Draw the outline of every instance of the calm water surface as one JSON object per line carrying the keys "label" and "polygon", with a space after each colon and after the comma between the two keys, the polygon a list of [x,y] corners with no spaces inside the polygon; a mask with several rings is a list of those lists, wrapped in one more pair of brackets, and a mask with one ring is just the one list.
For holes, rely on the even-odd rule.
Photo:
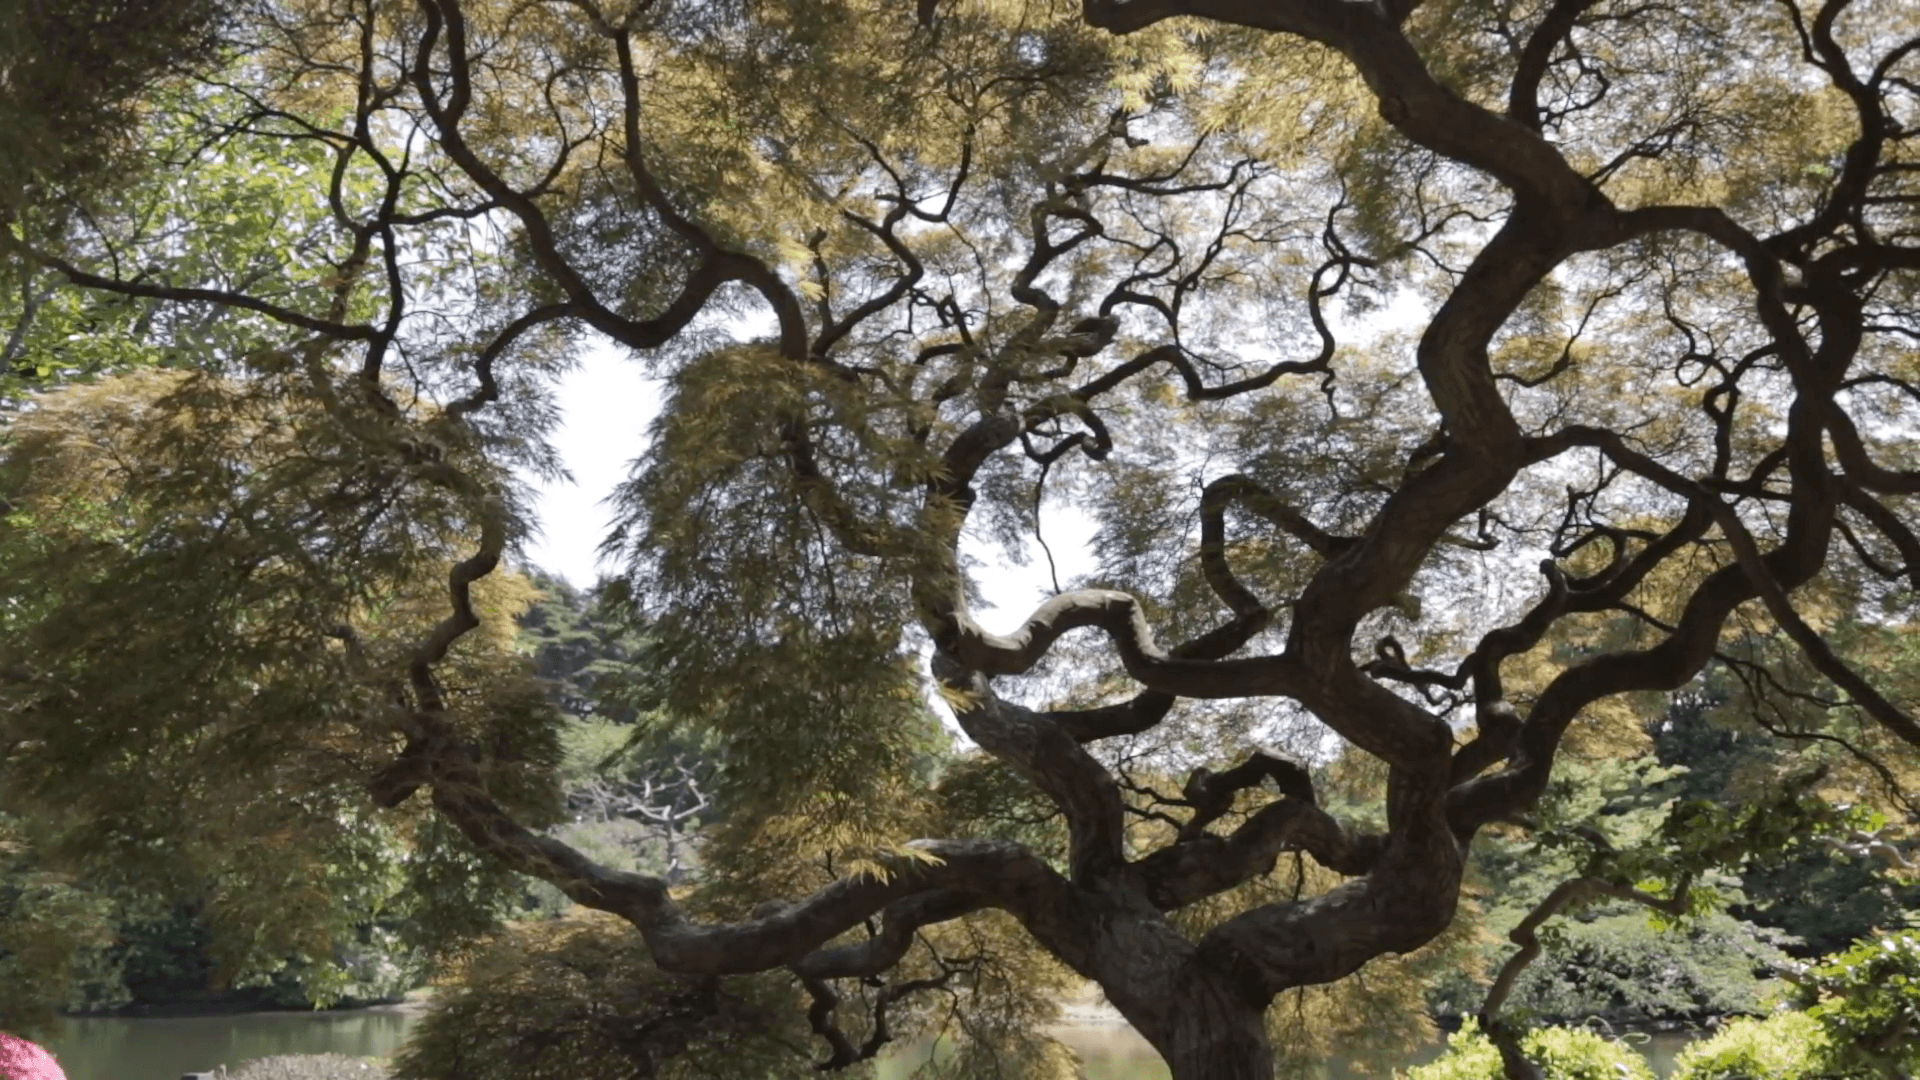
{"label": "calm water surface", "polygon": [[[385,1057],[398,1051],[413,1015],[396,1007],[333,1012],[267,1013],[183,1018],[90,1018],[69,1020],[64,1035],[48,1042],[71,1080],[177,1080],[184,1072],[236,1067],[249,1059],[284,1054],[338,1053],[352,1056]],[[1167,1071],[1136,1034],[1126,1027],[1086,1026],[1062,1030],[1061,1037],[1081,1055],[1086,1080],[1167,1080]],[[1659,1075],[1666,1076],[1676,1053],[1690,1038],[1683,1034],[1656,1035],[1640,1046]],[[903,1078],[919,1058],[914,1050],[902,1050],[899,1060],[881,1065],[881,1080]],[[1328,1080],[1348,1080],[1348,1074],[1337,1070]],[[1436,1049],[1407,1064],[1431,1059]]]}
{"label": "calm water surface", "polygon": [[325,1053],[383,1057],[398,1051],[411,1015],[397,1008],[376,1008],[333,1012],[265,1013],[177,1018],[70,1018],[62,1036],[47,1042],[71,1080],[177,1080],[183,1072],[212,1070],[221,1065],[232,1068],[252,1059],[282,1054]]}

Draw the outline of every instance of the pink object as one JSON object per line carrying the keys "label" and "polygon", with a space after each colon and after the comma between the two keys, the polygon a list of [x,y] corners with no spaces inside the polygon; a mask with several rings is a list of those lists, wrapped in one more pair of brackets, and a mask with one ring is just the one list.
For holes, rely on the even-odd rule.
{"label": "pink object", "polygon": [[0,1031],[0,1080],[66,1080],[65,1074],[51,1053],[34,1043]]}

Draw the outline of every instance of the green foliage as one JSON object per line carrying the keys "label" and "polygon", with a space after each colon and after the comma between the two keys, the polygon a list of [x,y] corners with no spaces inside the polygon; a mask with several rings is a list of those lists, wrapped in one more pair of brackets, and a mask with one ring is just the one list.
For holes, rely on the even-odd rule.
{"label": "green foliage", "polygon": [[1738,1020],[1711,1038],[1689,1046],[1676,1061],[1675,1080],[1800,1080],[1804,1077],[1861,1078],[1910,1075],[1920,1059],[1915,1034],[1920,1022],[1920,947],[1911,936],[1895,935],[1862,942],[1801,973],[1797,979],[1806,1011],[1784,1011],[1761,1020]]}
{"label": "green foliage", "polygon": [[[1499,932],[1517,923],[1563,881],[1585,875],[1667,896],[1683,876],[1690,881],[1693,910],[1681,920],[1626,902],[1602,901],[1550,921],[1538,931],[1545,953],[1521,974],[1508,1005],[1517,1015],[1567,1022],[1598,1016],[1614,1023],[1668,1022],[1761,1011],[1778,992],[1770,973],[1788,961],[1782,934],[1741,921],[1719,909],[1738,886],[1726,872],[1756,860],[1778,859],[1801,828],[1838,827],[1847,817],[1799,787],[1773,792],[1773,797],[1732,807],[1674,797],[1686,770],[1643,760],[1564,761],[1540,807],[1539,826],[1524,841],[1492,835],[1476,846],[1475,868],[1491,894],[1483,924]],[[1477,1012],[1482,993],[1450,975],[1436,988],[1452,1010]],[[1489,969],[1503,962],[1514,948],[1502,938],[1486,949]]]}
{"label": "green foliage", "polygon": [[1786,946],[1791,955],[1804,958],[1836,953],[1875,928],[1903,925],[1908,911],[1920,906],[1920,887],[1887,873],[1883,863],[1870,855],[1855,855],[1827,846],[1798,846],[1776,865],[1751,867],[1742,877],[1742,889],[1748,901],[1728,908],[1733,915],[1758,925],[1777,928],[1798,940]]}
{"label": "green foliage", "polygon": [[1587,1028],[1546,1028],[1533,1033],[1522,1041],[1529,1058],[1541,1066],[1547,1077],[1569,1080],[1652,1080],[1652,1070],[1644,1058],[1624,1042],[1603,1036]]}
{"label": "green foliage", "polygon": [[622,612],[605,585],[582,592],[564,581],[535,573],[533,580],[541,594],[517,619],[521,633],[516,648],[531,655],[536,676],[546,681],[557,706],[568,716],[627,726],[658,706],[659,691],[648,635],[632,626],[630,613]]}
{"label": "green foliage", "polygon": [[0,813],[0,1029],[28,1035],[43,1034],[55,1023],[58,1011],[83,1002],[87,984],[100,978],[109,967],[107,951],[114,937],[114,904],[76,885],[70,876],[52,872],[32,856],[13,820]]}
{"label": "green foliage", "polygon": [[477,947],[441,986],[393,1065],[394,1080],[549,1080],[722,1077],[740,1080],[796,1075],[809,1069],[802,997],[792,980],[777,974],[717,980],[676,978],[658,971],[635,930],[612,917],[591,913],[559,921],[517,926]]}
{"label": "green foliage", "polygon": [[[1905,909],[1920,905],[1920,888],[1889,873],[1882,860],[1821,839],[1841,839],[1850,829],[1879,830],[1873,807],[1887,808],[1877,777],[1849,776],[1860,764],[1838,747],[1823,741],[1804,741],[1787,748],[1755,723],[1764,714],[1723,666],[1714,667],[1648,727],[1660,761],[1686,767],[1672,786],[1682,798],[1708,805],[1707,821],[1760,795],[1777,793],[1783,779],[1816,777],[1814,790],[1804,790],[1799,810],[1789,809],[1772,823],[1770,835],[1753,838],[1756,849],[1771,841],[1781,845],[1761,858],[1737,860],[1741,895],[1728,908],[1736,917],[1792,935],[1784,945],[1795,957],[1810,958],[1838,952],[1878,928],[1902,924]],[[1848,729],[1841,717],[1815,712],[1793,718],[1795,725],[1859,740],[1861,732]],[[1886,658],[1886,675],[1903,679],[1909,659],[1897,652]],[[1785,836],[1800,824],[1796,811],[1808,827],[1804,836]],[[1741,651],[1756,652],[1767,645],[1745,640]],[[1852,804],[1844,812],[1831,805],[1836,801]]]}
{"label": "green foliage", "polygon": [[[375,816],[365,790],[464,812],[447,781],[475,764],[489,796],[534,829],[561,822],[565,780],[631,779],[671,746],[696,755],[719,808],[703,832],[707,879],[677,899],[698,919],[887,869],[916,834],[1013,836],[1060,863],[1062,810],[1093,806],[1128,823],[1124,842],[1074,862],[1096,878],[1116,855],[1272,854],[1277,836],[1183,836],[1171,778],[1280,730],[1331,753],[1309,713],[1418,778],[1446,773],[1444,730],[1467,704],[1534,714],[1501,770],[1445,805],[1363,763],[1346,819],[1389,829],[1378,894],[1321,875],[1241,873],[1172,917],[1192,933],[1260,906],[1280,921],[1380,894],[1432,901],[1401,945],[1417,946],[1452,916],[1453,849],[1406,832],[1464,835],[1529,809],[1554,753],[1645,757],[1636,687],[1671,685],[1724,645],[1741,589],[1701,501],[1761,493],[1740,509],[1799,602],[1895,624],[1912,609],[1873,533],[1907,553],[1906,505],[1876,499],[1911,468],[1911,191],[1895,152],[1914,51],[1888,52],[1873,79],[1880,170],[1828,204],[1854,118],[1836,90],[1858,17],[1912,27],[1892,0],[1857,0],[1842,43],[1815,50],[1794,8],[1550,5],[1569,36],[1520,47],[1549,7],[1470,0],[1278,15],[1350,51],[1186,19],[1109,34],[1154,5],[829,0],[611,5],[507,2],[244,5],[217,58],[198,49],[214,5],[30,2],[0,36],[0,211],[9,261],[0,290],[0,580],[35,583],[0,604],[0,809],[28,824],[5,902],[49,929],[0,955],[75,968],[142,889],[204,917],[218,980],[298,979],[319,998],[383,979],[354,953],[440,952],[495,925],[517,897],[468,837],[523,837],[474,798],[458,831],[415,803]],[[1560,767],[1532,840],[1487,860],[1490,918],[1514,915],[1570,874],[1656,890],[1695,885],[1682,936],[1651,940],[1643,916],[1603,906],[1548,934],[1562,978],[1524,990],[1535,1008],[1641,1016],[1747,1007],[1765,948],[1710,906],[1738,897],[1723,874],[1866,824],[1773,773],[1780,798],[1670,789],[1674,768]],[[917,668],[926,644],[967,653],[967,542],[1023,547],[1052,490],[1097,519],[1102,580],[1127,587],[1180,663],[1129,655],[1132,675],[1228,658],[1249,704],[1181,708],[1140,741],[1021,736],[951,768]],[[601,598],[647,609],[647,635],[564,594],[512,635],[531,586],[497,573],[448,621],[448,564],[490,568],[524,530],[512,469],[549,470],[547,389],[589,327],[651,357],[672,387],[647,457],[619,496],[626,577]],[[647,1061],[762,1022],[759,999],[646,971],[635,941],[569,922],[506,939],[447,1005],[441,1072],[464,1070],[459,1039],[526,1021],[527,1076],[577,1049]],[[903,970],[967,999],[965,1072],[1000,1054],[1058,1072],[1060,1054],[1029,1035],[1061,973],[1005,921],[927,928]],[[1416,1034],[1418,981],[1465,948],[1462,934],[1333,987],[1295,987],[1269,1020],[1296,1052],[1358,1032]],[[1110,704],[1131,693],[1106,642],[1059,647],[1012,702]],[[1266,499],[1234,498],[1229,539],[1194,555],[1198,489],[1231,470]],[[1143,885],[1165,861],[1090,883],[1089,904],[1164,931]],[[1545,114],[1498,120],[1515,55],[1541,58]],[[1438,313],[1430,332],[1349,333],[1352,317],[1402,300]],[[572,821],[554,831],[616,866],[642,866],[617,835]],[[1367,957],[1333,941],[1302,978],[1334,978]],[[778,343],[727,341],[746,313],[778,314]],[[1854,486],[1804,474],[1829,435]],[[1760,283],[1764,323],[1723,250],[1729,234]],[[101,162],[127,162],[126,198],[94,198]],[[1772,656],[1793,701],[1819,701],[1818,683]],[[184,87],[151,82],[170,49],[196,68]],[[1533,616],[1531,561],[1545,548],[1552,591]],[[1570,1076],[1592,1053],[1540,1038]],[[920,1004],[902,1028],[936,1029]]]}
{"label": "green foliage", "polygon": [[[31,857],[108,905],[134,899],[190,904],[205,918],[211,981],[219,985],[296,985],[306,1001],[389,995],[417,975],[416,951],[445,941],[437,924],[465,921],[461,937],[491,924],[491,905],[508,875],[464,853],[449,873],[433,820],[413,811],[375,817],[366,803],[365,778],[391,756],[389,694],[370,669],[412,648],[408,637],[437,608],[452,530],[465,523],[470,505],[370,448],[326,407],[327,393],[293,375],[244,381],[152,371],[53,393],[12,425],[0,462],[8,513],[0,523],[0,576],[39,584],[0,607],[0,726],[9,755],[0,806],[32,824]],[[477,597],[490,629],[465,639],[446,665],[458,720],[495,795],[538,825],[558,815],[559,718],[510,650],[512,619],[526,587],[503,577],[486,583]],[[104,1004],[126,993],[102,976]]]}
{"label": "green foliage", "polygon": [[1059,1041],[1028,1030],[1002,1032],[1000,1038],[963,1038],[947,1053],[943,1044],[937,1048],[930,1058],[908,1075],[913,1080],[1073,1080],[1081,1075],[1075,1055]]}
{"label": "green foliage", "polygon": [[1820,773],[1790,778],[1769,796],[1740,806],[1704,799],[1677,801],[1660,828],[1666,848],[1667,874],[1702,873],[1715,868],[1755,866],[1775,862],[1804,847],[1818,844],[1823,838],[1847,835],[1857,829],[1874,829],[1885,822],[1868,807],[1835,806],[1809,789],[1821,779]]}
{"label": "green foliage", "polygon": [[[393,1065],[393,1080],[576,1080],[580,1077],[734,1080],[770,1080],[812,1074],[821,1046],[808,1032],[806,994],[783,972],[706,980],[660,973],[635,930],[611,916],[577,910],[559,920],[519,923],[474,945],[447,973]],[[893,980],[939,979],[943,994],[900,997],[887,1014],[891,1046],[929,1045],[934,1052],[912,1064],[914,1080],[1067,1080],[1075,1075],[1073,1054],[1042,1031],[1075,981],[1002,915],[930,927],[902,966],[874,985],[854,984],[837,1016],[854,1046],[868,1042],[876,993]],[[833,1075],[871,1077],[873,1064],[864,1061]]]}
{"label": "green foliage", "polygon": [[[535,575],[542,595],[520,615],[517,649],[532,656],[535,672],[555,706],[570,718],[560,732],[563,755],[556,772],[569,818],[550,833],[607,867],[680,878],[696,860],[690,834],[725,813],[725,806],[713,797],[722,753],[714,730],[696,723],[674,724],[659,713],[662,691],[653,639],[614,599],[620,590],[607,584],[582,592],[561,581]],[[536,882],[530,887],[542,910],[564,912],[572,902],[551,885]]]}
{"label": "green foliage", "polygon": [[1794,1080],[1823,1075],[1829,1048],[1823,1026],[1806,1012],[1782,1011],[1764,1019],[1746,1018],[1734,1020],[1709,1037],[1689,1044],[1676,1058],[1670,1080]]}
{"label": "green foliage", "polygon": [[1825,1030],[1829,1051],[1829,1066],[1842,1073],[1909,1075],[1920,1065],[1920,940],[1906,933],[1862,941],[1806,973],[1805,989],[1815,998],[1807,1011]]}
{"label": "green foliage", "polygon": [[428,955],[409,942],[391,918],[381,917],[341,931],[332,942],[333,954],[319,959],[298,953],[278,954],[266,947],[225,971],[215,950],[231,952],[230,928],[211,921],[203,903],[179,903],[155,912],[124,900],[119,904],[113,946],[106,951],[107,969],[85,987],[86,997],[73,1004],[87,1010],[137,1006],[192,1006],[246,1009],[300,1009],[322,1004],[346,1007],[398,1000],[425,979]]}
{"label": "green foliage", "polygon": [[[906,436],[908,418],[881,413],[826,373],[792,367],[765,345],[718,350],[689,364],[674,379],[640,472],[618,495],[628,522],[616,536],[621,554],[646,563],[644,583],[660,611],[659,633],[668,672],[705,663],[755,663],[750,654],[767,651],[795,623],[810,623],[826,637],[875,632],[904,612],[912,558],[933,550],[937,539],[912,528],[917,493],[934,467],[919,444]],[[829,560],[821,546],[820,507],[808,506],[803,487],[788,466],[781,430],[788,424],[806,424],[850,474],[843,499],[871,524],[873,539],[896,558]]]}
{"label": "green foliage", "polygon": [[[1827,763],[1765,752],[1754,744],[1748,767],[1765,767],[1768,782],[1740,788],[1741,797],[1726,797],[1742,770],[1728,762],[1729,739],[1717,739],[1702,718],[1708,698],[1704,688],[1649,725],[1662,759],[1564,761],[1539,809],[1538,825],[1523,846],[1496,835],[1476,848],[1475,864],[1494,892],[1486,922],[1496,930],[1514,924],[1560,882],[1582,875],[1662,897],[1687,881],[1690,909],[1680,918],[1625,902],[1603,901],[1548,922],[1538,932],[1546,954],[1523,972],[1508,1004],[1518,1015],[1571,1022],[1597,1015],[1615,1023],[1696,1022],[1712,1017],[1763,1012],[1781,993],[1775,973],[1790,966],[1789,950],[1801,944],[1772,926],[1748,922],[1743,881],[1765,881],[1788,866],[1831,864],[1833,846],[1849,836],[1882,828],[1885,820],[1867,806],[1836,804],[1829,796]],[[1472,1012],[1478,995],[1456,975],[1444,978],[1435,993],[1449,1008]],[[1800,902],[1839,907],[1850,902],[1846,894],[1805,895]],[[1893,883],[1860,867],[1874,886],[1869,899],[1887,896]],[[1492,947],[1490,961],[1498,964],[1511,949],[1503,942]]]}
{"label": "green foliage", "polygon": [[1690,917],[1680,926],[1659,926],[1643,909],[1613,907],[1600,914],[1565,920],[1541,933],[1549,954],[1529,967],[1515,987],[1511,1004],[1523,1015],[1576,1021],[1597,1015],[1617,1024],[1670,1023],[1761,1011],[1778,993],[1779,982],[1768,973],[1788,961],[1777,936],[1719,912]]}
{"label": "green foliage", "polygon": [[769,888],[785,893],[799,880],[790,875],[828,866],[836,873],[860,873],[880,854],[901,852],[924,820],[926,795],[922,786],[948,738],[925,704],[920,683],[896,641],[861,631],[835,635],[795,623],[775,642],[737,649],[729,661],[698,673],[668,658],[676,732],[702,727],[724,741],[713,793],[727,815],[707,831],[705,855],[716,876],[710,883],[766,895]]}
{"label": "green foliage", "polygon": [[1018,841],[1057,863],[1064,863],[1068,849],[1063,816],[1032,785],[1005,764],[988,755],[977,753],[955,755],[943,765],[934,793],[934,818],[973,834]]}
{"label": "green foliage", "polygon": [[[1585,1028],[1548,1027],[1531,1030],[1520,1039],[1523,1052],[1542,1069],[1547,1080],[1653,1080],[1654,1074],[1644,1058],[1628,1045]],[[1408,1069],[1402,1076],[1407,1080],[1499,1080],[1504,1074],[1498,1049],[1471,1018],[1449,1037],[1445,1053],[1433,1063]]]}
{"label": "green foliage", "polygon": [[[295,142],[264,156],[254,142],[227,138],[202,128],[194,110],[233,106],[231,92],[168,89],[143,101],[145,118],[137,148],[126,151],[111,198],[77,211],[28,209],[9,224],[25,242],[59,251],[90,251],[108,231],[120,258],[139,265],[148,279],[201,287],[246,286],[280,304],[321,306],[329,294],[320,269],[343,254],[324,201],[312,198],[305,185],[331,171],[332,155],[318,142]],[[156,367],[239,374],[249,366],[277,367],[287,333],[262,315],[238,309],[190,310],[146,298],[94,292],[72,286],[61,272],[17,255],[0,242],[0,422],[37,395],[67,384]],[[342,178],[344,197],[365,195],[365,178],[350,173]],[[162,0],[153,10],[215,7],[215,3]],[[86,0],[80,8],[122,6],[115,0]]]}
{"label": "green foliage", "polygon": [[406,945],[434,957],[453,955],[525,910],[526,892],[525,879],[478,850],[456,827],[436,816],[425,816],[411,832],[412,845],[404,861],[404,875],[392,903],[392,915]]}
{"label": "green foliage", "polygon": [[[869,414],[874,407],[837,379],[786,364],[766,346],[743,346],[704,355],[677,374],[640,474],[619,495],[630,521],[615,538],[622,552],[649,562],[645,580],[659,618],[649,628],[666,715],[649,719],[635,739],[657,747],[714,740],[724,746],[712,792],[727,817],[708,835],[710,862],[756,879],[757,888],[778,887],[770,874],[825,859],[847,872],[908,840],[925,796],[912,791],[947,740],[925,705],[921,681],[899,635],[915,548],[936,540],[907,526],[928,462],[897,416]],[[779,431],[788,423],[815,424],[822,452],[853,470],[843,495],[874,521],[875,538],[896,559],[825,559],[818,514],[835,511],[808,506],[791,470]]]}

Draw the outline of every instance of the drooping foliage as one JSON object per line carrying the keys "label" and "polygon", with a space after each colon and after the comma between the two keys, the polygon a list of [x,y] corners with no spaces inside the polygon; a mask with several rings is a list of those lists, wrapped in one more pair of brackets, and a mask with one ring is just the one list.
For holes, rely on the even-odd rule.
{"label": "drooping foliage", "polygon": [[[297,957],[297,983],[313,998],[394,993],[416,972],[357,970],[353,956],[446,945],[438,925],[461,920],[455,940],[490,925],[488,890],[503,886],[458,835],[419,815],[371,815],[365,801],[366,775],[387,757],[381,719],[393,692],[380,673],[435,602],[434,557],[463,519],[454,504],[410,488],[409,477],[346,461],[357,447],[324,408],[293,385],[148,371],[50,394],[10,425],[1,470],[11,509],[0,531],[0,577],[35,584],[5,604],[8,781],[0,797],[19,823],[17,894],[6,922],[17,936],[100,955],[116,924],[166,923],[176,902],[192,905],[192,925],[211,928],[209,983],[243,986],[272,977]],[[464,639],[443,670],[456,681],[462,732],[485,758],[493,787],[539,821],[556,815],[557,719],[512,652],[511,616],[531,594],[524,581],[500,576],[479,592],[491,631]],[[106,995],[90,1003],[59,976],[75,966],[48,962],[49,978],[9,981],[47,1007],[121,1004],[129,954],[117,947],[74,975]],[[455,879],[433,880],[446,858],[468,861]],[[48,958],[15,944],[8,959],[38,966]]]}
{"label": "drooping foliage", "polygon": [[628,1078],[779,1076],[806,1067],[804,1009],[788,986],[764,976],[749,980],[677,979],[652,966],[643,943],[612,918],[590,914],[566,920],[523,925],[473,947],[393,1065],[398,1080],[566,1080],[586,1074],[617,1080]]}

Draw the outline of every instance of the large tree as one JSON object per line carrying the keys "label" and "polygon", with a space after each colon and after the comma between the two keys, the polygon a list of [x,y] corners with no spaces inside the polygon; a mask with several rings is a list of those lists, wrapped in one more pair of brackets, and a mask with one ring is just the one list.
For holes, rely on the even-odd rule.
{"label": "large tree", "polygon": [[[180,267],[179,251],[248,207],[34,206],[6,222],[9,259],[157,310],[227,313],[183,345],[244,393],[300,395],[351,450],[303,460],[343,471],[334,495],[296,469],[314,512],[287,512],[287,582],[424,549],[369,484],[426,501],[467,546],[448,574],[445,609],[355,702],[356,755],[390,751],[366,785],[386,808],[423,794],[481,850],[633,925],[662,969],[700,978],[785,968],[805,981],[835,1065],[866,1053],[836,1027],[836,988],[887,977],[933,927],[1001,911],[1049,954],[1098,985],[1184,1079],[1271,1075],[1270,1002],[1428,943],[1455,921],[1465,849],[1484,827],[1525,815],[1569,741],[1618,721],[1623,698],[1686,688],[1738,632],[1778,634],[1798,650],[1740,663],[1761,694],[1830,686],[1848,745],[1893,761],[1920,744],[1910,699],[1877,686],[1821,630],[1842,617],[1896,626],[1915,608],[1920,226],[1920,11],[1896,0],[1657,6],[1598,0],[1084,0],[763,0],[265,0],[244,6],[216,63],[145,97],[156,162],[181,177],[242,162],[296,161],[320,216],[282,267]],[[648,357],[672,390],[611,542],[656,636],[667,709],[720,735],[735,817],[769,822],[753,883],[784,891],[818,880],[778,861],[823,858],[835,880],[718,919],[690,914],[660,879],[605,869],[503,810],[445,664],[480,621],[471,598],[522,527],[506,465],[545,465],[543,388],[571,349],[593,336]],[[1019,549],[1056,505],[1096,519],[1101,570],[998,635],[975,620],[974,543]],[[922,654],[961,729],[993,762],[971,780],[1038,806],[1033,816],[949,813],[923,767],[915,661]],[[38,725],[127,707],[56,693],[62,665],[28,654],[7,669]],[[362,596],[259,608],[352,639]],[[1340,749],[1371,797],[1336,815],[1309,765]],[[1345,880],[1316,894],[1272,881],[1281,854],[1302,851]],[[928,822],[966,820],[974,833],[924,839]],[[1300,732],[1301,761],[1257,746]],[[229,477],[262,501],[270,475]]]}

